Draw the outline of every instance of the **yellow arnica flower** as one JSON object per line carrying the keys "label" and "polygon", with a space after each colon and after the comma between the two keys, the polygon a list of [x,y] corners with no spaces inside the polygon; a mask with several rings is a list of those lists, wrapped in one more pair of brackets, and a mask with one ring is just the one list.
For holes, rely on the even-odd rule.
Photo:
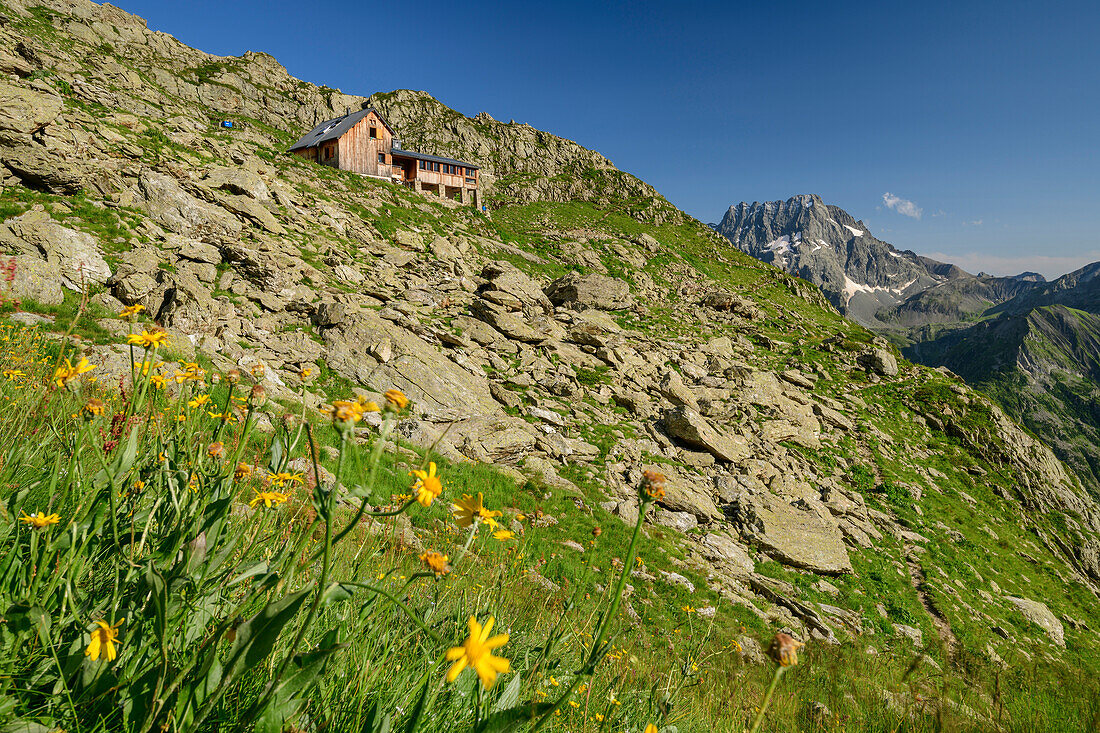
{"label": "yellow arnica flower", "polygon": [[436,473],[437,468],[435,462],[430,462],[427,470],[414,470],[409,473],[417,479],[412,488],[415,492],[417,502],[425,508],[429,507],[434,499],[439,497],[442,491],[441,482]]}
{"label": "yellow arnica flower", "polygon": [[210,444],[207,451],[208,455],[213,458],[219,458],[224,456],[225,450],[224,444],[221,441],[217,441]]}
{"label": "yellow arnica flower", "polygon": [[387,402],[394,407],[400,410],[405,409],[410,401],[408,399],[401,390],[393,389],[385,391],[384,395]]}
{"label": "yellow arnica flower", "polygon": [[493,533],[493,537],[498,540],[503,541],[511,539],[514,539],[515,536],[513,532],[509,530],[499,530]]}
{"label": "yellow arnica flower", "polygon": [[240,463],[234,471],[234,475],[235,479],[240,480],[251,475],[254,469],[248,464],[244,463]]}
{"label": "yellow arnica flower", "polygon": [[116,642],[118,635],[118,629],[125,620],[124,618],[113,625],[103,621],[96,621],[97,628],[91,633],[91,640],[86,649],[85,655],[94,661],[98,660],[101,654],[105,651],[107,660],[112,662],[117,657]]}
{"label": "yellow arnica flower", "polygon": [[485,689],[491,689],[495,683],[498,674],[511,672],[509,660],[494,656],[491,651],[508,643],[508,635],[489,636],[495,622],[494,617],[489,617],[483,627],[472,615],[468,620],[469,636],[462,646],[449,649],[446,654],[446,660],[453,663],[446,676],[447,682],[453,682],[467,666],[473,667]]}
{"label": "yellow arnica flower", "polygon": [[153,375],[149,378],[154,387],[158,389],[163,389],[165,382],[165,378],[160,375]]}
{"label": "yellow arnica flower", "polygon": [[36,529],[41,529],[60,522],[59,514],[54,513],[47,515],[39,512],[35,515],[28,515],[24,513],[20,520],[32,526]]}
{"label": "yellow arnica flower", "polygon": [[475,521],[487,523],[495,529],[498,525],[494,518],[502,516],[502,512],[495,510],[487,510],[483,504],[483,495],[480,491],[475,498],[468,494],[464,494],[459,502],[455,503],[452,508],[456,516],[456,520],[460,527],[470,527]]}
{"label": "yellow arnica flower", "polygon": [[659,730],[656,725],[650,723],[645,727],[644,733],[659,733]]}
{"label": "yellow arnica flower", "polygon": [[438,577],[446,574],[451,570],[448,566],[449,556],[433,551],[429,551],[420,555],[419,558],[426,568]]}
{"label": "yellow arnica flower", "polygon": [[119,318],[128,318],[133,317],[145,309],[144,305],[136,304],[135,305],[129,306],[123,309],[119,314]]}
{"label": "yellow arnica flower", "polygon": [[280,487],[281,488],[288,482],[303,483],[303,473],[298,473],[281,472],[277,473],[270,473],[268,478],[271,483]]}
{"label": "yellow arnica flower", "polygon": [[101,400],[92,397],[84,406],[83,411],[89,416],[101,416],[104,414],[105,406]]}
{"label": "yellow arnica flower", "polygon": [[205,405],[210,402],[210,396],[206,394],[201,394],[196,396],[187,403],[190,408],[197,408]]}
{"label": "yellow arnica flower", "polygon": [[362,419],[364,412],[362,406],[358,401],[336,400],[327,411],[331,413],[335,422],[348,422],[357,423]]}
{"label": "yellow arnica flower", "polygon": [[127,340],[128,344],[141,346],[145,348],[151,348],[155,350],[166,343],[169,337],[166,331],[156,330],[151,332],[143,330],[141,334],[133,334],[129,335]]}
{"label": "yellow arnica flower", "polygon": [[16,369],[6,369],[3,371],[3,375],[7,380],[12,381],[20,378],[26,375],[22,370]]}
{"label": "yellow arnica flower", "polygon": [[68,382],[97,367],[89,363],[86,358],[82,357],[76,366],[73,366],[69,359],[65,359],[65,366],[57,368],[54,375],[54,379],[58,387],[65,387]]}
{"label": "yellow arnica flower", "polygon": [[273,508],[284,503],[289,499],[289,495],[285,493],[274,491],[256,491],[256,495],[250,502],[250,506],[254,507],[263,502],[266,508]]}
{"label": "yellow arnica flower", "polygon": [[304,368],[299,371],[298,375],[300,380],[304,381],[310,377],[313,370],[310,368]]}

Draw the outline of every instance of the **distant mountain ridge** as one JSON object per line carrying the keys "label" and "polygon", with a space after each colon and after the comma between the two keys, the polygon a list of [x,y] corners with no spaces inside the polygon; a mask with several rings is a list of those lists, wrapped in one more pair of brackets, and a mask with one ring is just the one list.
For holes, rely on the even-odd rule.
{"label": "distant mountain ridge", "polygon": [[907,358],[933,366],[945,366],[996,398],[1010,414],[1046,441],[1096,495],[1100,495],[1100,261],[1050,282],[1033,287],[985,312],[983,320],[969,327],[928,334],[904,350]]}
{"label": "distant mountain ridge", "polygon": [[1038,273],[1025,273],[1012,277],[974,276],[956,266],[896,248],[872,235],[867,225],[839,207],[824,203],[818,195],[798,195],[784,201],[741,203],[731,206],[715,229],[739,249],[816,284],[842,313],[876,330],[897,330],[930,323],[958,322],[1013,297],[1043,281]]}

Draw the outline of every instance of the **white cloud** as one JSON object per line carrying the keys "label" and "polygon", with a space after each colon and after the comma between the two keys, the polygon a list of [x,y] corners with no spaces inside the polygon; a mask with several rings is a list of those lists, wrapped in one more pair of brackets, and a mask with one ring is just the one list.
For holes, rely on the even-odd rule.
{"label": "white cloud", "polygon": [[916,219],[920,219],[922,215],[922,209],[913,202],[886,192],[882,198],[884,205],[900,214]]}
{"label": "white cloud", "polygon": [[984,223],[982,219],[975,219],[977,220],[965,221],[963,222],[963,226],[980,226]]}
{"label": "white cloud", "polygon": [[960,253],[931,252],[927,256],[933,259],[954,264],[971,273],[986,272],[1000,276],[1008,276],[1030,271],[1038,272],[1048,279],[1052,280],[1094,262],[1100,261],[1100,250],[1094,250],[1076,255],[1060,256],[1033,255],[1017,256],[1006,256],[976,252]]}

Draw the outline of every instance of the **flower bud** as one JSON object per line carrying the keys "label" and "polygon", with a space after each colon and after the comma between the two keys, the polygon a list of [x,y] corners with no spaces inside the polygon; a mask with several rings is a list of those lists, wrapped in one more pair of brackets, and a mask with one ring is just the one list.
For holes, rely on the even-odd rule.
{"label": "flower bud", "polygon": [[797,651],[805,644],[796,640],[788,634],[780,632],[775,635],[768,649],[768,655],[782,667],[788,667],[798,665]]}
{"label": "flower bud", "polygon": [[258,408],[262,407],[266,400],[266,390],[260,385],[254,385],[251,390],[250,397],[250,403],[253,408]]}
{"label": "flower bud", "polygon": [[226,374],[226,379],[229,384],[234,385],[240,382],[241,378],[241,372],[236,369],[230,369]]}

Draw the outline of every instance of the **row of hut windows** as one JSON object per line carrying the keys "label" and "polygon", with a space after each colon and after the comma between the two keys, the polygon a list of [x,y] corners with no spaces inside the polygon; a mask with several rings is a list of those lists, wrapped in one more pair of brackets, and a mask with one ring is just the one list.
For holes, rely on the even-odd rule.
{"label": "row of hut windows", "polygon": [[[462,175],[464,171],[462,166],[460,166],[420,160],[419,167],[422,170],[441,172],[445,174],[458,175]],[[465,174],[471,177],[475,175],[475,169],[471,168],[466,168]]]}

